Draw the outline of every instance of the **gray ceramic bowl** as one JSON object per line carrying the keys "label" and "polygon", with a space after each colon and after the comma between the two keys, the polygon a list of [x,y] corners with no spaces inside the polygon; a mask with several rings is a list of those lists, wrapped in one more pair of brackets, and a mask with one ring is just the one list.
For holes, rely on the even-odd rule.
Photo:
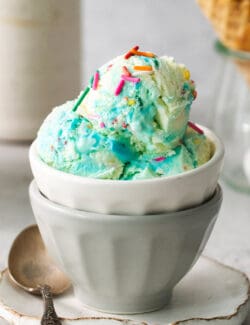
{"label": "gray ceramic bowl", "polygon": [[81,211],[65,207],[48,200],[39,191],[34,180],[30,186],[30,197],[33,210],[43,238],[51,254],[58,262],[72,280],[76,295],[81,299],[82,303],[103,311],[115,313],[135,313],[151,311],[163,307],[169,300],[174,287],[193,265],[200,255],[208,239],[216,220],[222,199],[222,192],[219,184],[214,195],[206,202],[194,208],[188,209],[182,211],[151,215],[133,216],[100,214]]}

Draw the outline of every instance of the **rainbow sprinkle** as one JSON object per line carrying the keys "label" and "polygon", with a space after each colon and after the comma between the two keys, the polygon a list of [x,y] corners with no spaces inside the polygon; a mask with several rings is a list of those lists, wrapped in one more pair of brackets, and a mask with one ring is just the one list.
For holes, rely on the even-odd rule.
{"label": "rainbow sprinkle", "polygon": [[185,69],[183,73],[184,79],[189,80],[190,78],[190,71],[187,69]]}
{"label": "rainbow sprinkle", "polygon": [[133,55],[135,54],[132,52],[137,51],[138,51],[139,47],[140,46],[136,46],[134,47],[126,53],[124,57],[126,59],[128,59]]}
{"label": "rainbow sprinkle", "polygon": [[198,127],[197,125],[190,121],[188,123],[189,128],[190,127],[198,133],[200,134],[204,134],[203,130]]}
{"label": "rainbow sprinkle", "polygon": [[157,56],[154,53],[150,52],[141,52],[137,50],[139,50],[139,46],[135,46],[124,55],[124,59],[128,60],[131,56],[135,55],[144,56],[150,58],[154,58]]}
{"label": "rainbow sprinkle", "polygon": [[124,75],[122,75],[121,78],[126,81],[131,82],[137,83],[140,82],[140,78],[131,77]]}
{"label": "rainbow sprinkle", "polygon": [[94,76],[92,88],[94,89],[92,90],[97,90],[99,79],[100,75],[99,77],[99,72],[97,71]]}
{"label": "rainbow sprinkle", "polygon": [[197,91],[195,90],[194,89],[192,94],[194,98],[194,101],[197,97]]}
{"label": "rainbow sprinkle", "polygon": [[92,75],[89,81],[89,87],[92,87],[94,78],[94,76]]}
{"label": "rainbow sprinkle", "polygon": [[153,71],[152,66],[148,66],[144,65],[146,66],[134,66],[134,70],[141,71],[152,71],[152,69]]}
{"label": "rainbow sprinkle", "polygon": [[150,52],[142,52],[137,50],[139,50],[139,46],[136,46],[134,47],[127,52],[124,57],[125,59],[129,59],[131,56],[135,55],[139,56],[143,56],[153,58],[157,56],[154,53]]}
{"label": "rainbow sprinkle", "polygon": [[125,82],[125,80],[123,79],[121,79],[115,91],[115,96],[118,96],[121,92],[124,86]]}
{"label": "rainbow sprinkle", "polygon": [[123,66],[122,69],[123,75],[130,76],[131,76],[131,74],[126,66]]}
{"label": "rainbow sprinkle", "polygon": [[100,123],[100,128],[105,128],[105,123],[103,122]]}
{"label": "rainbow sprinkle", "polygon": [[163,156],[161,156],[153,159],[157,162],[165,161],[163,160],[167,159]]}
{"label": "rainbow sprinkle", "polygon": [[142,52],[135,50],[132,49],[131,51],[133,55],[142,56],[153,58],[155,57],[155,54],[151,52]]}
{"label": "rainbow sprinkle", "polygon": [[127,102],[129,106],[131,106],[135,104],[137,102],[133,99],[128,99],[128,102]]}
{"label": "rainbow sprinkle", "polygon": [[72,110],[73,110],[74,113],[76,111],[78,107],[86,96],[90,90],[89,86],[88,88],[87,86],[81,95],[80,95]]}

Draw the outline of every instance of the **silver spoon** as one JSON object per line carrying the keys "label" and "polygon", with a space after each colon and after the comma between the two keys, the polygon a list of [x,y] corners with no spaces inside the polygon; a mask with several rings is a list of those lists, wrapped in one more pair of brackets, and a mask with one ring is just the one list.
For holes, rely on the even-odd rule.
{"label": "silver spoon", "polygon": [[23,230],[15,239],[10,250],[8,261],[8,268],[9,278],[18,286],[32,294],[41,294],[44,302],[44,313],[41,322],[42,325],[57,325],[61,324],[55,311],[51,294],[56,295],[63,293],[70,285],[70,281],[65,275],[55,264],[48,254],[41,237],[38,227],[34,225]]}

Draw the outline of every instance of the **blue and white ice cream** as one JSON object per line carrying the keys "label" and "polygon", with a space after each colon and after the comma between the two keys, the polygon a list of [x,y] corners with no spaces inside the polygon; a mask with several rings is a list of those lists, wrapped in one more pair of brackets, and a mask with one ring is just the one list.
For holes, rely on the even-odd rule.
{"label": "blue and white ice cream", "polygon": [[137,48],[133,48],[128,54],[120,56],[107,63],[95,72],[87,87],[76,100],[55,108],[45,120],[38,133],[37,142],[37,148],[40,158],[49,165],[59,170],[80,176],[107,179],[131,180],[174,175],[196,168],[209,160],[212,155],[212,145],[199,128],[189,121],[189,114],[192,103],[196,96],[195,85],[190,78],[190,71],[182,64],[177,64],[174,59],[166,56],[160,57],[148,52],[139,52]]}

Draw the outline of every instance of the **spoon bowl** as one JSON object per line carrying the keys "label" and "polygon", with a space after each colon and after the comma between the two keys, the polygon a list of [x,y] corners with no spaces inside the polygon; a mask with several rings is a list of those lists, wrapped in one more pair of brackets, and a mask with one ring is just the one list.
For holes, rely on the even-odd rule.
{"label": "spoon bowl", "polygon": [[31,293],[40,294],[39,286],[46,284],[49,286],[52,294],[57,295],[65,291],[70,285],[70,281],[65,275],[55,264],[49,255],[44,245],[38,228],[36,225],[32,225],[21,232],[14,241],[9,254],[8,262],[9,276],[14,283]]}
{"label": "spoon bowl", "polygon": [[38,228],[35,224],[23,230],[15,239],[10,250],[8,261],[8,269],[9,277],[13,283],[25,290],[33,294],[41,294],[44,301],[44,312],[41,321],[41,325],[62,325],[57,315],[54,307],[52,295],[57,295],[65,291],[70,285],[70,281],[64,274],[55,264],[49,255],[45,247]]}

